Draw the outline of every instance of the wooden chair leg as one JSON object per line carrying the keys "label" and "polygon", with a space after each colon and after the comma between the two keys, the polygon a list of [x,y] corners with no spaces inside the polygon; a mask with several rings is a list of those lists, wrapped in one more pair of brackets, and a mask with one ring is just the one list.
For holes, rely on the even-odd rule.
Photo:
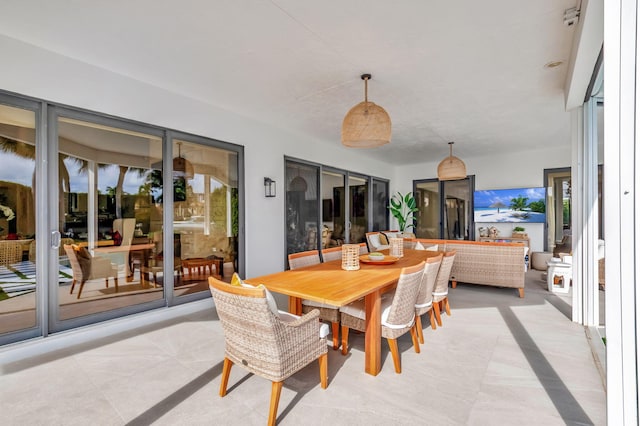
{"label": "wooden chair leg", "polygon": [[270,404],[270,408],[268,422],[268,426],[275,426],[279,401],[281,390],[283,386],[283,381],[279,382],[272,382],[272,388]]}
{"label": "wooden chair leg", "polygon": [[519,296],[520,298],[524,298],[524,288],[520,288],[518,289],[519,293]]}
{"label": "wooden chair leg", "polygon": [[117,276],[115,277],[114,278],[115,288],[115,292],[118,292],[118,280]]}
{"label": "wooden chair leg", "polygon": [[399,354],[396,339],[387,339],[388,343],[392,356],[394,364],[395,372],[399,374],[401,373],[401,367]]}
{"label": "wooden chair leg", "polygon": [[443,301],[445,308],[445,309],[447,316],[451,316],[449,301],[447,296]]}
{"label": "wooden chair leg", "polygon": [[347,355],[348,347],[348,341],[349,327],[343,325],[341,328],[342,340],[342,355]]}
{"label": "wooden chair leg", "polygon": [[438,326],[442,326],[442,322],[440,313],[440,309],[439,302],[433,304],[433,309]]}
{"label": "wooden chair leg", "polygon": [[415,323],[418,334],[419,340],[419,341],[422,345],[424,342],[423,332],[422,329],[421,316],[416,316],[416,323]]}
{"label": "wooden chair leg", "polygon": [[328,384],[328,354],[325,353],[319,357],[320,374],[321,386],[324,389],[326,389]]}
{"label": "wooden chair leg", "polygon": [[82,281],[81,281],[78,294],[77,299],[80,299],[81,293],[85,284],[86,281],[84,280]]}
{"label": "wooden chair leg", "polygon": [[453,281],[452,279],[451,284],[451,285],[454,290],[457,286],[457,281]]}
{"label": "wooden chair leg", "polygon": [[74,278],[72,282],[72,286],[70,290],[70,294],[72,294],[76,283],[76,279]]}
{"label": "wooden chair leg", "polygon": [[429,316],[432,329],[434,330],[437,328],[433,308],[429,311]]}
{"label": "wooden chair leg", "polygon": [[340,347],[339,341],[339,334],[340,324],[337,322],[332,322],[332,333],[333,349],[336,350]]}
{"label": "wooden chair leg", "polygon": [[108,278],[109,277],[105,278],[105,280],[106,288],[107,288],[109,287]]}
{"label": "wooden chair leg", "polygon": [[226,394],[229,376],[233,363],[231,360],[226,357],[224,359],[222,374],[219,392],[220,397],[224,397]]}
{"label": "wooden chair leg", "polygon": [[416,353],[420,353],[420,346],[418,340],[416,325],[414,322],[414,324],[410,330],[411,335],[413,344],[414,345],[414,349]]}

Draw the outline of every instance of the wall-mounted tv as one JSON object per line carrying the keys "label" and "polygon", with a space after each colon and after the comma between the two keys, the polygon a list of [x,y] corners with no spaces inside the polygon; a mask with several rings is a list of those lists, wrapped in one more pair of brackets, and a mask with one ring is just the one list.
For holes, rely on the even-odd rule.
{"label": "wall-mounted tv", "polygon": [[546,217],[545,188],[541,187],[537,188],[520,188],[474,191],[474,222],[479,223],[517,222],[532,223],[545,223]]}

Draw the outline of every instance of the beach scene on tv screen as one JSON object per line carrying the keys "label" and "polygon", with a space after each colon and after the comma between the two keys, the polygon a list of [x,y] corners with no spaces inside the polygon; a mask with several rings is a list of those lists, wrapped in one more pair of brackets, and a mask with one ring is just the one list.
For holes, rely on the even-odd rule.
{"label": "beach scene on tv screen", "polygon": [[546,207],[545,202],[545,188],[522,188],[474,191],[474,220],[476,223],[481,222],[514,222],[537,223],[544,223]]}

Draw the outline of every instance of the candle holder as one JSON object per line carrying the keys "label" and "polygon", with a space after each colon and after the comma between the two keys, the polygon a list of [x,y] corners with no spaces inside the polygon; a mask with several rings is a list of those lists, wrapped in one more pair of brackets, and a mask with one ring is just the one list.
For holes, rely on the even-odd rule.
{"label": "candle holder", "polygon": [[404,238],[393,237],[389,238],[390,248],[390,255],[396,257],[403,257],[404,242]]}
{"label": "candle holder", "polygon": [[342,270],[360,270],[359,258],[359,254],[360,244],[343,244],[342,247]]}

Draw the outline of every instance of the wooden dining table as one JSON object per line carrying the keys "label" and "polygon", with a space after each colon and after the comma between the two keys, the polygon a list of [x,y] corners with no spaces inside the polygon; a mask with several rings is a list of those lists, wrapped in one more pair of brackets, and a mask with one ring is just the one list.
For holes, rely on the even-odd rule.
{"label": "wooden dining table", "polygon": [[349,271],[341,269],[341,260],[326,262],[293,270],[284,271],[244,280],[253,285],[263,284],[268,290],[289,296],[289,312],[300,315],[302,298],[336,306],[343,306],[364,297],[366,314],[365,325],[365,372],[374,376],[379,373],[381,366],[381,295],[395,287],[402,268],[415,265],[431,256],[437,256],[441,252],[405,249],[403,257],[390,264],[371,264],[360,262],[360,269]]}

